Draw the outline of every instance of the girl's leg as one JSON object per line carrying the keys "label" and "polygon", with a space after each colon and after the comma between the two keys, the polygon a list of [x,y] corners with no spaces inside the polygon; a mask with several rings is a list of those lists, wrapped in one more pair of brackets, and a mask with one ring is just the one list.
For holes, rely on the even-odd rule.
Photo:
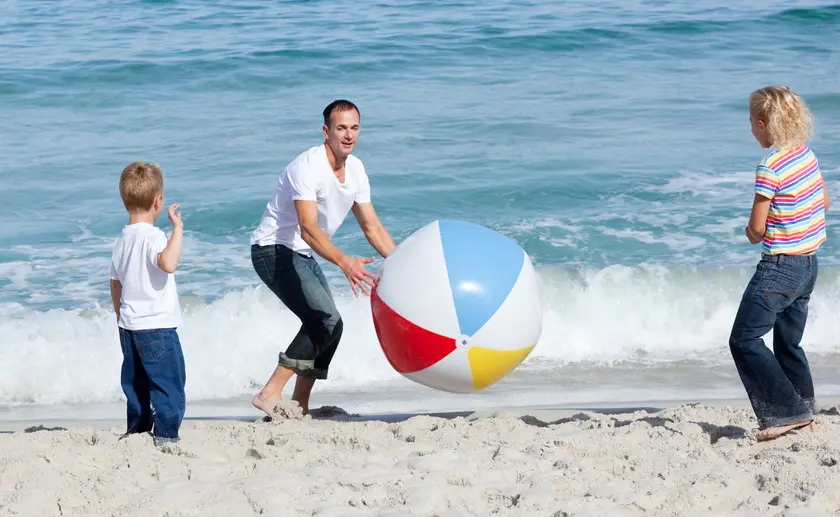
{"label": "girl's leg", "polygon": [[816,411],[816,407],[813,381],[805,351],[800,345],[808,317],[808,306],[817,278],[817,268],[815,260],[811,272],[811,278],[801,295],[777,317],[777,322],[774,328],[774,340],[773,347],[775,356],[786,376],[812,413]]}
{"label": "girl's leg", "polygon": [[786,376],[775,356],[767,347],[762,337],[772,329],[777,321],[777,316],[796,298],[797,286],[792,289],[778,273],[778,264],[762,261],[744,293],[734,322],[729,341],[731,354],[758,421],[760,429],[781,427],[811,422],[811,412]]}

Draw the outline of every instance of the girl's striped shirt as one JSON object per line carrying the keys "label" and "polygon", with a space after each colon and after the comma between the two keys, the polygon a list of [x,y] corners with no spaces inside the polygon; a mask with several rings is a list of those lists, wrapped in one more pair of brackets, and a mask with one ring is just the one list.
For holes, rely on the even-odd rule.
{"label": "girl's striped shirt", "polygon": [[817,158],[808,146],[802,145],[788,150],[771,150],[761,161],[756,170],[755,192],[772,200],[766,224],[767,229],[762,246],[763,252],[772,255],[781,254],[796,255],[814,252],[826,240],[824,196],[824,184]]}

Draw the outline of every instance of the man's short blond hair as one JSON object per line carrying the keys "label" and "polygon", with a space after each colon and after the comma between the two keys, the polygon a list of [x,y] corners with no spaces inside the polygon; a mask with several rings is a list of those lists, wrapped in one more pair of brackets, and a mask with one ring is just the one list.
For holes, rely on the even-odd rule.
{"label": "man's short blond hair", "polygon": [[136,161],[127,166],[122,172],[119,185],[121,197],[125,206],[128,211],[147,211],[152,209],[155,198],[158,194],[162,194],[164,185],[163,174],[159,166],[145,162]]}

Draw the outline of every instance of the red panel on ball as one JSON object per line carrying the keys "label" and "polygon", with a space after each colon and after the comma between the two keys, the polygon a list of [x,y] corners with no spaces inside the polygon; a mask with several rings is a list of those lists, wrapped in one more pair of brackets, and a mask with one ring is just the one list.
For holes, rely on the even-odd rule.
{"label": "red panel on ball", "polygon": [[399,373],[410,373],[422,370],[438,362],[456,349],[456,340],[429,331],[414,324],[401,316],[388,306],[378,295],[375,288],[371,294],[371,303],[373,319],[375,330],[382,349],[391,366]]}

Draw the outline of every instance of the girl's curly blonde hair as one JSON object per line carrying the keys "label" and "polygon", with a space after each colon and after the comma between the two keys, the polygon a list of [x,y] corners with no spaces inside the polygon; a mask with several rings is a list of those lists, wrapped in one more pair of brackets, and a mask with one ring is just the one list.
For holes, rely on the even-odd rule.
{"label": "girl's curly blonde hair", "polygon": [[767,127],[770,143],[778,149],[792,148],[806,143],[813,135],[813,122],[812,117],[804,101],[787,86],[769,86],[753,91],[750,96],[749,101],[750,114],[756,119],[763,121]]}

